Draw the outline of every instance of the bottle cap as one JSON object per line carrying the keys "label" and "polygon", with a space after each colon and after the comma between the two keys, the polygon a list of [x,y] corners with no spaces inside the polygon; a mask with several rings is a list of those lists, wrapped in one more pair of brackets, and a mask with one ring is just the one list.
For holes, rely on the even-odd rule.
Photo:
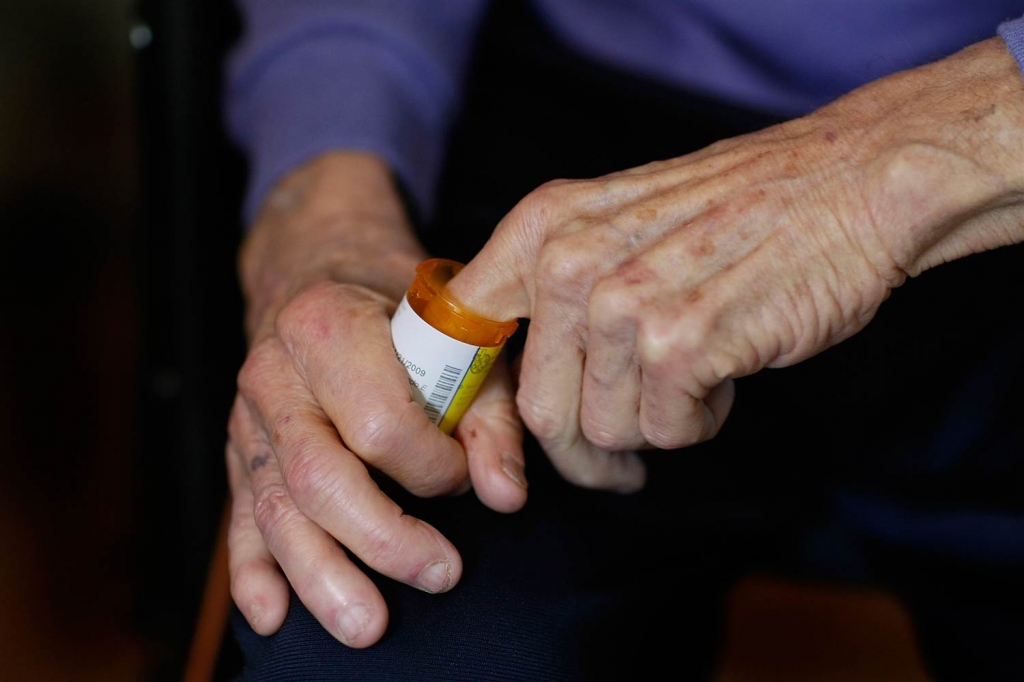
{"label": "bottle cap", "polygon": [[453,300],[447,293],[447,283],[465,266],[455,261],[441,258],[433,258],[421,262],[416,269],[416,276],[407,293],[409,304],[423,320],[446,335],[465,343],[481,347],[501,346],[518,326],[518,320],[494,321],[472,313]]}

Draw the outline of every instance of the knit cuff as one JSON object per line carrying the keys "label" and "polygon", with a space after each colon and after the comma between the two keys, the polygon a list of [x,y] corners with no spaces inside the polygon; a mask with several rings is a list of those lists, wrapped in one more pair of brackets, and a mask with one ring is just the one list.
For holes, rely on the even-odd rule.
{"label": "knit cuff", "polygon": [[1024,75],[1024,15],[1022,17],[1004,22],[998,26],[997,33],[1004,41],[1008,50],[1018,64]]}

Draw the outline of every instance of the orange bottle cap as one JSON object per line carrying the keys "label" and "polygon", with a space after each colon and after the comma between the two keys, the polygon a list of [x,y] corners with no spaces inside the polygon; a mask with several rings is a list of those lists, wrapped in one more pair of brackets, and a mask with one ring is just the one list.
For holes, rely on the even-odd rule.
{"label": "orange bottle cap", "polygon": [[461,342],[480,347],[494,347],[503,345],[518,326],[518,320],[496,321],[485,318],[468,311],[449,297],[446,290],[447,284],[464,266],[453,260],[438,258],[422,261],[416,268],[417,275],[407,294],[409,304],[423,320],[443,333]]}

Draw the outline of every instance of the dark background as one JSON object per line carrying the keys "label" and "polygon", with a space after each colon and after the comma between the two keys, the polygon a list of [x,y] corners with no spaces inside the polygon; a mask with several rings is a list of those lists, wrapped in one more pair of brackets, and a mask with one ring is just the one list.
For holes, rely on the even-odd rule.
{"label": "dark background", "polygon": [[239,208],[244,166],[222,134],[219,105],[222,54],[239,29],[228,2],[96,0],[7,0],[0,4],[0,304],[0,431],[4,448],[0,503],[0,677],[6,680],[179,679],[204,583],[225,490],[222,453],[226,420],[243,345],[233,256],[240,236]]}

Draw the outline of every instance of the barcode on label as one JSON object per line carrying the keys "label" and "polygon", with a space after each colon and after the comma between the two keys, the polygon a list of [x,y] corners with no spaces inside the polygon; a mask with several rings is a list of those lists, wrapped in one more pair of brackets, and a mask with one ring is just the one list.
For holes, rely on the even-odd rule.
{"label": "barcode on label", "polygon": [[435,384],[432,391],[425,404],[424,409],[433,424],[439,423],[443,412],[454,390],[458,387],[462,373],[461,369],[446,364]]}

